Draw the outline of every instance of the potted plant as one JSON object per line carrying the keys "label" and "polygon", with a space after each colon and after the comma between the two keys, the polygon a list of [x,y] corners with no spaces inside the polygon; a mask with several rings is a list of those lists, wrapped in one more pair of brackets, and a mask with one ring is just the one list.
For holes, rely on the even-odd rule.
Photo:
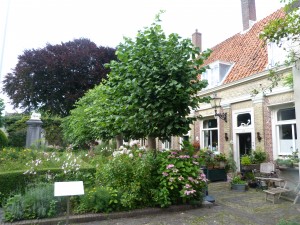
{"label": "potted plant", "polygon": [[293,161],[289,158],[279,158],[275,160],[276,164],[279,168],[289,168],[293,167]]}
{"label": "potted plant", "polygon": [[240,192],[246,191],[248,186],[247,181],[243,180],[241,175],[239,174],[235,174],[237,175],[234,175],[231,181],[231,189],[237,191],[242,191]]}
{"label": "potted plant", "polygon": [[267,153],[265,152],[260,148],[256,149],[256,150],[252,152],[251,159],[252,164],[259,164],[265,162],[267,158]]}
{"label": "potted plant", "polygon": [[224,169],[227,163],[227,159],[225,154],[224,153],[220,153],[216,155],[215,154],[215,158],[216,164],[219,164],[219,168]]}

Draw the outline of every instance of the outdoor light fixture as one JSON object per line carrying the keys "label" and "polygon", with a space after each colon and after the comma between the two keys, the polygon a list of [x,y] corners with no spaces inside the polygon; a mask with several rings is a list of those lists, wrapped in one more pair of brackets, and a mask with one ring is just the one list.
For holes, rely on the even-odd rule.
{"label": "outdoor light fixture", "polygon": [[214,93],[210,100],[211,107],[215,109],[215,118],[218,117],[226,122],[227,122],[227,113],[217,113],[217,108],[220,107],[221,98],[217,97],[216,93]]}
{"label": "outdoor light fixture", "polygon": [[225,133],[225,141],[228,141],[229,137],[228,139],[228,135],[229,134]]}
{"label": "outdoor light fixture", "polygon": [[260,143],[262,139],[262,137],[260,136],[260,132],[257,132],[257,138]]}

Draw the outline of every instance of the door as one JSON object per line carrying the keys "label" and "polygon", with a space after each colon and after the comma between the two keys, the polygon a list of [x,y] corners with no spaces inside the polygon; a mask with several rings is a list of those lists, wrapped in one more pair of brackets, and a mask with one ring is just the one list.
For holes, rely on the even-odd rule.
{"label": "door", "polygon": [[251,133],[240,133],[239,135],[238,133],[239,153],[240,157],[246,154],[249,155],[251,154],[252,144],[252,142]]}

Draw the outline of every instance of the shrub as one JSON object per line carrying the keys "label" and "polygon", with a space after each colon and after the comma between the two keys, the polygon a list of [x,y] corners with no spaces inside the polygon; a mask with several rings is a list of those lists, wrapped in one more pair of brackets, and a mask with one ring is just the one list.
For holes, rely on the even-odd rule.
{"label": "shrub", "polygon": [[8,146],[15,147],[24,147],[26,143],[26,136],[27,128],[26,121],[28,121],[30,117],[29,115],[23,114],[12,114],[14,115],[5,116],[5,123],[4,125],[8,134]]}
{"label": "shrub", "polygon": [[0,150],[1,150],[8,145],[8,139],[5,133],[0,129]]}
{"label": "shrub", "polygon": [[150,190],[156,186],[155,180],[153,176],[156,169],[155,158],[151,152],[144,154],[138,151],[136,151],[129,155],[127,154],[118,154],[105,165],[101,166],[97,169],[97,182],[102,186],[108,186],[118,190],[122,193],[121,202],[122,207],[129,209],[138,208],[142,206],[148,206],[152,204],[151,200],[152,198]]}
{"label": "shrub", "polygon": [[28,185],[32,183],[43,182],[49,182],[51,183],[59,181],[74,180],[79,180],[83,181],[86,188],[94,186],[95,176],[95,172],[96,172],[95,168],[81,168],[77,173],[72,175],[64,173],[63,169],[59,168],[48,168],[44,169],[36,170],[34,174],[24,174],[24,171],[17,171],[0,173],[0,207],[4,201],[10,196],[15,193],[23,193]]}
{"label": "shrub", "polygon": [[23,195],[19,194],[13,196],[9,198],[3,208],[4,210],[4,220],[10,222],[18,220],[27,219],[44,218],[56,216],[59,212],[58,207],[58,198],[53,196],[54,190],[53,184],[46,184],[40,183],[35,186],[29,187]]}
{"label": "shrub", "polygon": [[206,184],[206,178],[200,169],[199,163],[202,163],[202,159],[195,155],[192,155],[192,152],[186,151],[173,150],[160,153],[157,156],[159,161],[158,164],[159,165],[157,177],[158,183],[159,183],[157,188],[153,189],[154,199],[161,207],[166,207],[172,204],[176,204],[185,202],[202,201],[203,194],[205,190]]}
{"label": "shrub", "polygon": [[100,187],[98,186],[91,189],[89,189],[85,191],[85,195],[80,196],[79,199],[79,204],[73,209],[77,213],[82,213],[91,212],[95,213],[104,212],[106,213],[119,210],[121,195],[118,191],[110,187]]}

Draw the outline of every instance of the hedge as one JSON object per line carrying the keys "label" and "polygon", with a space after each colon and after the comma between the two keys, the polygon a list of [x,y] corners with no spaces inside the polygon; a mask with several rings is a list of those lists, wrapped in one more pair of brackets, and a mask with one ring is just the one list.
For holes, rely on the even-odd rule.
{"label": "hedge", "polygon": [[96,169],[94,168],[82,168],[73,175],[68,174],[64,174],[63,170],[60,168],[49,168],[45,169],[37,170],[35,175],[29,174],[24,174],[23,169],[22,171],[4,172],[0,173],[0,207],[4,200],[11,195],[18,193],[23,193],[25,190],[27,185],[31,183],[38,182],[55,182],[71,180],[81,180],[84,182],[85,186],[94,184],[94,180]]}

